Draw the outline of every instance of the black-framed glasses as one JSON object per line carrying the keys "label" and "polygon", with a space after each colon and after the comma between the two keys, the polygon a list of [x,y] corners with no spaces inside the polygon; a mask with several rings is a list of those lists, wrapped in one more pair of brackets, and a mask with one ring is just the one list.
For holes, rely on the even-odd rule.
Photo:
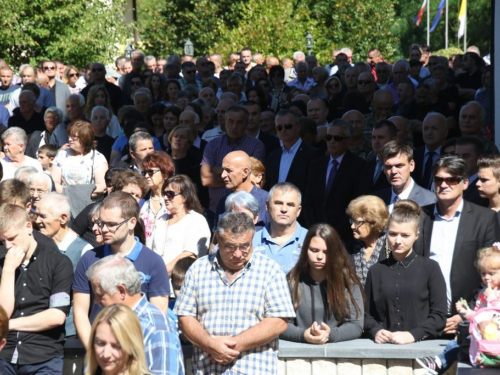
{"label": "black-framed glasses", "polygon": [[368,80],[359,80],[357,81],[358,85],[368,85],[372,83],[374,81]]}
{"label": "black-framed glasses", "polygon": [[129,221],[131,218],[126,219],[118,223],[112,224],[114,223],[109,223],[101,221],[99,218],[98,218],[94,220],[94,222],[99,228],[103,229],[105,225],[111,232],[112,228],[114,232],[115,231],[122,225]]}
{"label": "black-framed glasses", "polygon": [[145,177],[147,176],[145,175],[149,175],[149,177],[151,177],[156,173],[162,171],[159,169],[147,169],[149,170],[145,170],[140,173]]}
{"label": "black-framed glasses", "polygon": [[276,126],[276,130],[280,132],[284,129],[283,128],[286,130],[288,130],[292,129],[294,125],[292,124],[287,124],[283,125],[278,125]]}
{"label": "black-framed glasses", "polygon": [[351,226],[354,225],[356,229],[357,229],[364,224],[368,222],[367,221],[361,220],[360,221],[350,218],[349,217],[349,222]]}
{"label": "black-framed glasses", "polygon": [[462,177],[444,177],[446,178],[434,176],[434,181],[437,186],[441,185],[442,183],[443,182],[447,182],[445,183],[449,186],[454,186],[458,184],[464,180],[464,178]]}
{"label": "black-framed glasses", "polygon": [[337,142],[342,142],[342,141],[347,139],[350,137],[345,136],[343,137],[338,135],[334,135],[328,134],[324,137],[327,142],[331,142],[329,141],[334,140]]}
{"label": "black-framed glasses", "polygon": [[171,190],[166,190],[168,191],[163,191],[162,195],[170,200],[173,200],[177,195],[181,195],[181,193],[177,193]]}

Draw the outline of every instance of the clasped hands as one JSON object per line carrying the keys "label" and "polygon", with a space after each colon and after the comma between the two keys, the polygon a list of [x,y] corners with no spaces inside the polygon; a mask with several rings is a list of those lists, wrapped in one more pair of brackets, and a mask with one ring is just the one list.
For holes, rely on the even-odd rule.
{"label": "clasped hands", "polygon": [[378,344],[389,343],[402,345],[411,343],[416,342],[412,334],[406,331],[401,331],[391,332],[387,330],[381,329],[376,333],[374,341]]}
{"label": "clasped hands", "polygon": [[304,336],[305,340],[309,343],[316,344],[324,344],[328,342],[330,334],[330,328],[327,324],[323,322],[319,324],[317,322],[313,322],[312,326],[304,331]]}

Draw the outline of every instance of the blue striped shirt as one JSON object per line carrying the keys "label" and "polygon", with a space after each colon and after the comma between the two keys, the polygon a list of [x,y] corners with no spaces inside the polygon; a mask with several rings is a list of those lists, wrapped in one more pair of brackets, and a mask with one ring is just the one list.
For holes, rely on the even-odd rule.
{"label": "blue striped shirt", "polygon": [[184,362],[182,349],[177,331],[174,322],[148,301],[144,294],[133,310],[136,314],[140,322],[143,333],[146,358],[149,370],[155,375],[185,375]]}
{"label": "blue striped shirt", "polygon": [[[276,262],[259,254],[254,254],[245,266],[230,283],[217,257],[217,251],[198,260],[189,268],[174,309],[176,315],[195,317],[210,336],[235,336],[259,323],[266,318],[294,318],[295,314],[285,276]],[[277,337],[262,346],[240,353],[236,360],[226,365],[214,362],[206,352],[195,346],[193,354],[193,374],[276,374],[278,361],[277,354],[279,341]]]}

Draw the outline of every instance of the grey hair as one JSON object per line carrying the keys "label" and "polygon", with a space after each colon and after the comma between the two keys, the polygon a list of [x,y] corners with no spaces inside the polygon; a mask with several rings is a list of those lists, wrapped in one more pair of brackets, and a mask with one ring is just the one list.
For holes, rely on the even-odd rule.
{"label": "grey hair", "polygon": [[340,52],[344,53],[347,52],[351,54],[352,56],[352,52],[353,53],[351,49],[347,47],[344,47],[340,49]]}
{"label": "grey hair", "polygon": [[195,112],[190,110],[184,110],[182,113],[192,114],[194,117],[194,124],[198,124],[200,123],[200,119],[199,115]]}
{"label": "grey hair", "polygon": [[244,208],[249,210],[256,218],[260,211],[260,206],[258,202],[254,196],[248,192],[244,191],[240,191],[231,194],[226,198],[225,205],[225,211],[229,213],[238,208]]}
{"label": "grey hair", "polygon": [[266,201],[269,203],[271,200],[273,196],[275,191],[277,190],[283,193],[293,191],[297,192],[299,205],[301,205],[302,197],[302,195],[300,191],[294,184],[287,182],[283,182],[281,183],[275,184],[270,190]]}
{"label": "grey hair", "polygon": [[[30,176],[38,172],[38,171],[35,167],[31,166],[24,166],[19,168],[15,171],[14,178],[16,179],[23,180],[21,181],[29,180]],[[28,174],[27,179],[25,178],[24,174]]]}
{"label": "grey hair", "polygon": [[249,215],[241,212],[231,212],[226,215],[220,220],[219,220],[216,232],[220,238],[226,231],[233,235],[239,236],[244,234],[250,231],[255,234],[255,227],[253,222]]}
{"label": "grey hair", "polygon": [[51,113],[57,113],[59,120],[59,122],[63,122],[63,112],[58,108],[54,106],[52,106],[47,108],[44,114],[44,121],[45,121],[48,114]]}
{"label": "grey hair", "polygon": [[301,51],[297,51],[295,53],[294,51],[292,58],[294,59],[292,60],[296,60],[299,57],[301,57],[305,59],[305,54]]}
{"label": "grey hair", "polygon": [[136,150],[136,146],[138,141],[143,140],[149,140],[153,143],[153,139],[152,137],[149,133],[142,131],[138,131],[140,132],[136,132],[130,136],[129,141],[129,147],[131,151],[135,152]]}
{"label": "grey hair", "polygon": [[106,107],[102,106],[96,106],[92,109],[91,113],[91,117],[93,117],[95,111],[100,110],[104,111],[106,115],[107,120],[109,121],[111,120],[111,116],[109,111]]}
{"label": "grey hair", "polygon": [[28,185],[30,185],[32,181],[37,180],[45,180],[43,181],[47,184],[49,192],[50,191],[52,191],[53,187],[53,181],[51,177],[48,174],[41,172],[36,171],[38,172],[31,174],[28,180]]}
{"label": "grey hair", "polygon": [[2,134],[1,138],[3,142],[4,141],[9,137],[14,137],[17,143],[18,144],[22,144],[26,147],[28,139],[27,135],[24,129],[23,129],[19,127],[10,127]]}
{"label": "grey hair", "polygon": [[132,51],[132,52],[130,56],[133,57],[135,55],[141,55],[144,59],[145,55],[144,52],[143,52],[139,50],[136,50]]}
{"label": "grey hair", "polygon": [[19,70],[19,74],[22,75],[22,74],[24,70],[24,69],[29,68],[33,69],[34,73],[34,78],[38,77],[37,76],[37,72],[36,70],[32,65],[28,64],[24,64],[20,66]]}
{"label": "grey hair", "polygon": [[86,275],[90,282],[97,282],[104,293],[112,295],[116,293],[118,285],[124,285],[128,294],[132,296],[141,293],[141,279],[136,269],[131,261],[126,258],[119,255],[120,254],[115,254],[103,258],[96,262],[87,270]]}
{"label": "grey hair", "polygon": [[345,134],[345,136],[350,137],[352,136],[352,127],[351,123],[345,120],[340,119],[336,119],[329,124],[329,128],[332,127],[339,127],[343,129]]}
{"label": "grey hair", "polygon": [[444,126],[446,126],[447,120],[445,116],[441,113],[432,111],[430,112],[428,112],[424,119],[424,121],[429,117],[438,117],[440,121],[441,121]]}
{"label": "grey hair", "polygon": [[410,71],[410,67],[409,62],[405,59],[401,59],[397,61],[394,64],[392,70],[393,68],[393,71],[397,64],[398,65],[403,65],[408,73]]}
{"label": "grey hair", "polygon": [[68,96],[67,100],[78,98],[80,108],[85,106],[85,99],[83,95],[81,94],[72,94]]}
{"label": "grey hair", "polygon": [[463,109],[471,105],[475,106],[479,111],[479,116],[481,121],[484,121],[485,115],[485,110],[482,104],[476,101],[470,101],[468,102],[460,108],[460,112],[459,115],[461,115]]}
{"label": "grey hair", "polygon": [[88,215],[88,221],[91,222],[93,221],[93,217],[97,214],[98,214],[101,208],[101,202],[99,202],[95,204],[90,208]]}
{"label": "grey hair", "polygon": [[156,58],[152,55],[148,55],[144,57],[144,61],[147,62],[155,60],[156,62]]}
{"label": "grey hair", "polygon": [[135,102],[135,98],[141,95],[142,95],[146,96],[150,101],[151,99],[151,95],[147,92],[143,90],[139,90],[134,93],[134,98],[133,98]]}
{"label": "grey hair", "polygon": [[50,212],[52,215],[60,217],[63,213],[69,218],[71,217],[71,212],[70,205],[69,201],[67,197],[61,194],[54,192],[44,194],[37,206],[38,208],[42,202],[47,200],[51,203],[46,206],[50,208]]}
{"label": "grey hair", "polygon": [[432,167],[432,173],[434,177],[440,169],[446,169],[448,173],[457,176],[461,177],[465,179],[469,178],[470,172],[468,165],[463,159],[455,155],[452,155],[438,158]]}

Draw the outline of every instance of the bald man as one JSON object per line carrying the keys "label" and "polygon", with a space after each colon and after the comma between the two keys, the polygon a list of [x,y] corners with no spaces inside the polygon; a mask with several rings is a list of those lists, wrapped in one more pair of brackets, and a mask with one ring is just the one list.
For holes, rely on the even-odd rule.
{"label": "bald man", "polygon": [[278,66],[280,63],[279,64],[279,59],[273,56],[269,56],[271,57],[266,58],[266,70],[269,75],[270,68],[274,66]]}
{"label": "bald man", "polygon": [[342,116],[342,120],[348,121],[351,125],[352,129],[352,134],[349,140],[349,151],[365,160],[369,160],[369,156],[372,151],[371,140],[365,138],[364,134],[366,127],[366,120],[363,114],[356,110],[352,110],[347,112]]}
{"label": "bald man", "polygon": [[372,113],[365,115],[367,123],[365,133],[365,137],[371,137],[371,133],[375,124],[380,121],[386,120],[394,114],[391,111],[393,104],[393,95],[391,91],[382,89],[375,92],[373,96],[372,103]]}
{"label": "bald man", "polygon": [[16,109],[13,116],[8,119],[8,124],[3,124],[9,127],[19,127],[26,131],[27,135],[31,134],[35,131],[45,131],[45,125],[43,113],[39,113],[34,110],[36,102],[36,98],[34,92],[27,90],[23,90],[19,96],[19,109]]}
{"label": "bald man", "polygon": [[[259,203],[260,208],[259,215],[259,219],[256,225],[256,231],[261,230],[268,221],[268,217],[266,209],[266,200],[268,196],[268,192],[259,188],[251,182],[250,176],[251,174],[251,160],[248,154],[243,151],[235,151],[227,154],[222,163],[222,172],[221,177],[223,180],[225,188],[230,189],[232,194],[233,192],[246,191],[253,195]],[[225,215],[225,202],[228,195],[220,199],[216,211],[214,227],[216,229],[218,221]]]}
{"label": "bald man", "polygon": [[217,99],[216,94],[213,90],[213,89],[209,87],[204,87],[206,88],[201,89],[199,93],[199,98],[203,99],[208,106],[215,108],[217,105]]}
{"label": "bald man", "polygon": [[405,143],[409,143],[410,131],[409,122],[407,118],[400,116],[394,116],[387,119],[390,121],[396,126],[397,130],[397,141],[400,142]]}
{"label": "bald man", "polygon": [[36,81],[39,86],[47,89],[51,89],[49,87],[49,77],[44,73],[38,73]]}

